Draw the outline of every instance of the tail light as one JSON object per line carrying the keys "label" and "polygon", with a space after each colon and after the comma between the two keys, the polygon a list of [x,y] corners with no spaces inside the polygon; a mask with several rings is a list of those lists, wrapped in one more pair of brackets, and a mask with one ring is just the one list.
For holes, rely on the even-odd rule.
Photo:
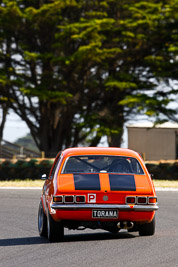
{"label": "tail light", "polygon": [[157,202],[157,197],[149,197],[148,200],[148,204],[156,204]]}
{"label": "tail light", "polygon": [[75,196],[75,202],[78,203],[85,203],[85,196]]}
{"label": "tail light", "polygon": [[63,196],[53,196],[53,202],[55,202],[62,203],[63,201]]}
{"label": "tail light", "polygon": [[134,205],[135,204],[142,205],[151,204],[149,205],[153,204],[156,204],[157,202],[157,197],[153,197],[141,196],[127,196],[126,199],[126,204],[130,204]]}
{"label": "tail light", "polygon": [[137,197],[137,204],[147,204],[147,197]]}
{"label": "tail light", "polygon": [[126,204],[136,204],[136,197],[132,196],[128,196],[130,197],[126,197]]}
{"label": "tail light", "polygon": [[75,203],[85,203],[86,201],[86,197],[82,195],[72,196],[74,195],[56,195],[58,196],[53,196],[53,202],[56,203],[56,202],[59,203],[70,203],[68,204]]}
{"label": "tail light", "polygon": [[64,196],[64,203],[74,203],[74,196]]}

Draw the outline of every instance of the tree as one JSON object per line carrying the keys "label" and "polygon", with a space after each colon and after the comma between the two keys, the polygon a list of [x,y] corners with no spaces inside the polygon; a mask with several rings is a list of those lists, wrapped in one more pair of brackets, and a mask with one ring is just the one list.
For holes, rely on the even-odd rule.
{"label": "tree", "polygon": [[[160,121],[160,115],[172,115],[173,111],[167,109],[166,107],[170,100],[169,97],[171,93],[177,93],[176,89],[170,87],[170,78],[176,78],[177,73],[176,46],[177,21],[175,14],[175,9],[177,1],[168,2],[164,1],[158,3],[154,1],[145,2],[141,1],[107,1],[107,17],[98,19],[92,18],[82,21],[84,24],[78,23],[79,34],[76,34],[74,38],[82,39],[86,41],[86,45],[81,46],[76,53],[85,60],[82,69],[89,62],[94,61],[92,68],[95,70],[95,77],[98,82],[97,86],[101,89],[100,94],[100,105],[97,104],[96,118],[98,119],[96,125],[101,125],[98,129],[97,135],[107,134],[110,146],[119,146],[122,134],[123,125],[125,121],[139,111],[148,115],[157,117]],[[167,90],[160,89],[158,86],[167,84]],[[67,26],[66,28],[75,28],[76,24]]]}
{"label": "tree", "polygon": [[[76,146],[84,140],[90,145],[97,145],[103,135],[107,135],[110,146],[120,146],[124,123],[132,116],[139,112],[161,119],[160,115],[173,115],[173,111],[166,109],[170,100],[169,95],[178,91],[171,87],[170,79],[177,79],[177,21],[176,10],[178,6],[178,0],[152,1],[147,2],[143,1],[124,0],[120,1],[113,0],[99,1],[90,0],[40,1],[25,1],[3,0],[0,7],[1,47],[0,58],[2,62],[0,66],[0,80],[2,88],[2,94],[8,98],[8,105],[26,122],[39,149],[45,151],[47,156],[65,147]],[[160,85],[167,84],[166,90],[160,89]]]}
{"label": "tree", "polygon": [[8,108],[5,102],[1,100],[0,102],[1,108],[1,113],[0,120],[1,118],[0,123],[0,144],[1,146],[1,142],[3,137],[3,132],[5,125],[8,112]]}
{"label": "tree", "polygon": [[[4,1],[1,5],[1,31],[3,35],[1,55],[2,61],[1,75],[3,82],[3,87],[2,92],[8,99],[9,107],[15,111],[27,124],[36,143],[40,150],[45,150],[47,157],[52,152],[56,153],[56,150],[60,149],[64,146],[70,145],[68,140],[70,135],[69,130],[71,131],[73,127],[73,118],[76,112],[73,107],[71,99],[72,94],[66,90],[67,86],[63,81],[62,75],[58,76],[58,70],[60,67],[56,61],[57,53],[55,46],[55,34],[58,30],[58,25],[63,19],[61,12],[67,7],[67,2],[55,1],[53,3],[46,1],[45,5],[40,1],[34,1],[30,7],[28,1]],[[71,9],[76,5],[70,4]]]}

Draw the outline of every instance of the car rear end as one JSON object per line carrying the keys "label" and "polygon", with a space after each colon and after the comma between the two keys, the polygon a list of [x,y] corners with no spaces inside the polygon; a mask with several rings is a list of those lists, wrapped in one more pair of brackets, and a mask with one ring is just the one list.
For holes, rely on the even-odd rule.
{"label": "car rear end", "polygon": [[121,150],[117,149],[106,155],[106,151],[91,153],[93,151],[85,151],[86,154],[78,155],[68,155],[61,166],[57,179],[56,190],[51,200],[50,211],[52,216],[55,221],[62,221],[67,228],[74,229],[81,229],[81,227],[88,227],[93,229],[100,228],[115,232],[121,228],[130,229],[135,227],[135,229],[142,225],[148,225],[154,220],[155,212],[158,208],[154,186],[142,160],[138,154],[129,150]]}

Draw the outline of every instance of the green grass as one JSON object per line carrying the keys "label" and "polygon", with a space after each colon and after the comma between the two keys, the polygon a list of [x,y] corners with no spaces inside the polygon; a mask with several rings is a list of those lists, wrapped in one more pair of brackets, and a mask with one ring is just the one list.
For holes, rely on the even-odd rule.
{"label": "green grass", "polygon": [[[19,180],[16,180],[12,181],[0,181],[0,187],[38,187],[42,188],[44,181],[42,180],[24,180],[26,181]],[[153,180],[155,187],[172,188],[178,188],[178,181],[160,180]]]}

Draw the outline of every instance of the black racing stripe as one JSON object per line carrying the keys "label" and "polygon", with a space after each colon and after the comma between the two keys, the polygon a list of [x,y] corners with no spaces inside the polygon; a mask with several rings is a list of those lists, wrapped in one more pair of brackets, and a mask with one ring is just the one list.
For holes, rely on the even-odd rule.
{"label": "black racing stripe", "polygon": [[111,191],[136,191],[136,187],[135,182],[134,175],[125,175],[113,174],[109,174],[110,187]]}
{"label": "black racing stripe", "polygon": [[74,178],[75,190],[100,190],[100,184],[99,175],[97,174],[74,174]]}

